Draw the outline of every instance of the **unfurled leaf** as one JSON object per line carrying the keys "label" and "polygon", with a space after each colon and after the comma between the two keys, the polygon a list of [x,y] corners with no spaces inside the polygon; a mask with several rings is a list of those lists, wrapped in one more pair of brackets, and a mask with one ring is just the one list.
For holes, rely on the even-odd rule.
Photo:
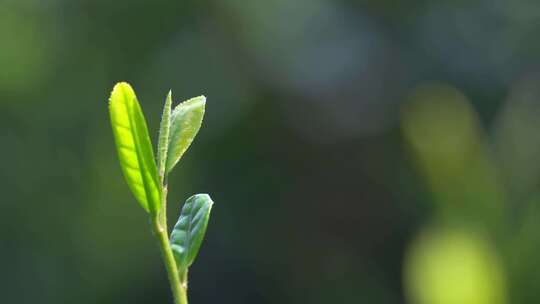
{"label": "unfurled leaf", "polygon": [[125,178],[136,199],[146,211],[155,214],[159,211],[161,194],[155,161],[145,119],[135,94],[130,85],[126,83],[119,83],[114,87],[109,100],[109,105],[110,117],[120,163]]}
{"label": "unfurled leaf", "polygon": [[166,173],[169,173],[189,147],[199,130],[204,116],[206,99],[204,96],[200,96],[188,100],[178,105],[171,114],[171,123],[166,165]]}
{"label": "unfurled leaf", "polygon": [[213,202],[208,194],[198,194],[189,198],[183,206],[180,217],[171,234],[171,247],[179,269],[181,271],[185,271],[194,262],[204,238]]}
{"label": "unfurled leaf", "polygon": [[158,144],[157,152],[158,172],[161,178],[162,178],[164,174],[167,157],[168,144],[169,140],[170,128],[170,122],[172,99],[172,93],[170,90],[167,95],[162,115],[160,126]]}

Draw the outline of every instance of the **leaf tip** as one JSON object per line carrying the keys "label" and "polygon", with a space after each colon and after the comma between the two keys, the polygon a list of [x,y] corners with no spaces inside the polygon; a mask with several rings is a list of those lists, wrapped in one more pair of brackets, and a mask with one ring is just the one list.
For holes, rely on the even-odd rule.
{"label": "leaf tip", "polygon": [[199,195],[205,200],[208,201],[210,205],[213,205],[214,203],[209,194],[205,193],[203,193]]}
{"label": "leaf tip", "polygon": [[[202,95],[200,95],[188,101],[187,103],[189,103],[191,107],[200,109],[202,112],[204,114],[206,106],[206,96]],[[202,122],[202,117],[201,120]]]}
{"label": "leaf tip", "polygon": [[196,98],[199,98],[202,105],[205,105],[206,103],[207,98],[206,97],[205,95],[201,95]]}
{"label": "leaf tip", "polygon": [[200,106],[204,107],[206,105],[206,101],[207,99],[205,95],[199,95],[201,96],[194,97],[184,102],[186,104],[188,104],[192,106]]}
{"label": "leaf tip", "polygon": [[193,195],[189,198],[187,199],[190,201],[203,201],[203,202],[208,204],[210,208],[211,207],[212,207],[214,203],[209,194],[205,193],[201,193]]}
{"label": "leaf tip", "polygon": [[122,89],[132,89],[131,85],[128,83],[124,81],[122,81],[117,83],[116,83],[113,89],[113,92]]}
{"label": "leaf tip", "polygon": [[115,84],[112,91],[111,90],[111,94],[109,98],[109,102],[110,104],[113,100],[113,97],[117,95],[126,91],[130,92],[129,93],[134,95],[134,91],[130,84],[124,81],[122,81]]}

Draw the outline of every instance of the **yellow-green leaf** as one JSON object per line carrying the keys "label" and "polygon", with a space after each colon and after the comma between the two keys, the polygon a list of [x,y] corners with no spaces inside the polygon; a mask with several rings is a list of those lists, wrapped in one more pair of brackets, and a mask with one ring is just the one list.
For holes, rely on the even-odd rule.
{"label": "yellow-green leaf", "polygon": [[170,118],[171,123],[170,127],[169,144],[167,153],[166,172],[169,173],[177,163],[188,148],[197,134],[201,126],[205,111],[206,98],[204,96],[200,96],[188,100],[178,105],[173,111]]}
{"label": "yellow-green leaf", "polygon": [[151,143],[145,119],[142,111],[136,97],[135,93],[129,84],[123,82],[115,85],[109,100],[109,105],[110,117],[120,163],[124,176],[129,187],[140,205],[148,212],[155,214],[159,211],[161,194],[158,176]]}

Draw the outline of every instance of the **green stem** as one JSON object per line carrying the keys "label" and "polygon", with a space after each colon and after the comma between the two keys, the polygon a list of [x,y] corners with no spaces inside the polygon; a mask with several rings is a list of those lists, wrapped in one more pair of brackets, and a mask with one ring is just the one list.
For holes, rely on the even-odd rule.
{"label": "green stem", "polygon": [[158,238],[163,259],[174,299],[174,304],[188,304],[187,295],[187,273],[181,275],[178,270],[176,263],[170,244],[168,232],[167,217],[167,196],[168,192],[167,179],[165,172],[165,162],[158,161],[159,167],[158,169],[162,195],[160,212],[156,215],[152,217],[152,225],[154,232]]}
{"label": "green stem", "polygon": [[152,226],[155,233],[159,241],[159,245],[161,250],[162,256],[168,276],[169,281],[173,295],[175,304],[188,304],[187,295],[187,288],[186,284],[183,284],[176,266],[176,262],[170,246],[167,230],[163,228],[160,224],[160,219],[156,216],[152,220]]}
{"label": "green stem", "polygon": [[157,215],[152,217],[152,225],[154,232],[158,238],[164,264],[166,269],[174,300],[174,304],[188,304],[187,295],[187,280],[184,276],[180,277],[177,265],[170,245],[167,223],[167,194],[168,190],[167,183],[167,179],[162,172],[164,168],[160,168],[160,177],[162,192],[161,210]]}

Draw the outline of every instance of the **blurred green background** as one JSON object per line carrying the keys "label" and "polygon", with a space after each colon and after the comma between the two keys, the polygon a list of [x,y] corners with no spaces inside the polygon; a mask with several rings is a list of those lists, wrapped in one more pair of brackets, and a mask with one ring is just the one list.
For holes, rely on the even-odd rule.
{"label": "blurred green background", "polygon": [[132,197],[120,172],[107,111],[107,100],[114,83],[127,80],[135,87],[155,142],[164,94],[171,88],[176,102],[204,93],[208,98],[206,119],[194,144],[169,179],[170,221],[175,221],[181,204],[192,193],[209,192],[216,203],[202,250],[190,273],[190,303],[315,303],[502,304],[538,303],[540,240],[540,2],[534,0],[514,1],[492,0],[453,1],[333,0],[206,1],[0,0],[0,270],[0,303],[172,303],[164,270],[145,214]]}

